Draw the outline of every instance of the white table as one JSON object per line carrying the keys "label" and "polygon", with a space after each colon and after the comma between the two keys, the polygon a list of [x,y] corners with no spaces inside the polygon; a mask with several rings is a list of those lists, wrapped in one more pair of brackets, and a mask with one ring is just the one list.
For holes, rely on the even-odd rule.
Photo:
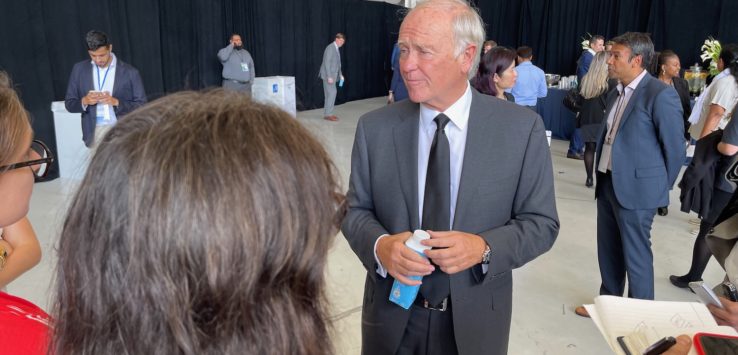
{"label": "white table", "polygon": [[57,145],[56,158],[59,164],[60,173],[60,177],[75,180],[80,180],[84,177],[89,161],[89,150],[84,144],[82,140],[81,117],[80,113],[69,113],[65,108],[63,101],[56,101],[51,103],[51,109],[53,113],[56,141]]}

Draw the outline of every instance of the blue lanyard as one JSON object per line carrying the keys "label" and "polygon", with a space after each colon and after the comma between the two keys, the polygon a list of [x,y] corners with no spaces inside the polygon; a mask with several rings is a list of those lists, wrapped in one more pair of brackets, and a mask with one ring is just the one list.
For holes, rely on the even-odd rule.
{"label": "blue lanyard", "polygon": [[100,73],[99,66],[96,65],[97,72],[98,90],[99,91],[103,91],[103,87],[106,81],[110,67],[112,64],[113,63],[109,64],[106,70],[101,84],[100,81]]}

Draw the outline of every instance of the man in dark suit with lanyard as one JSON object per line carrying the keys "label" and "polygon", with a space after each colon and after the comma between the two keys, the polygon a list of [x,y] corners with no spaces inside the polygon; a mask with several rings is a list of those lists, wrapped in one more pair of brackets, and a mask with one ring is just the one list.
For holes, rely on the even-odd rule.
{"label": "man in dark suit with lanyard", "polygon": [[115,122],[129,112],[147,102],[141,77],[136,69],[120,60],[112,52],[112,46],[106,34],[100,31],[92,30],[85,35],[86,44],[91,60],[86,60],[76,63],[71,73],[65,98],[65,107],[70,113],[82,113],[82,139],[87,147],[93,148],[96,143]]}
{"label": "man in dark suit with lanyard", "polygon": [[[607,63],[610,77],[619,80],[617,88],[609,93],[607,101],[606,121],[597,145],[597,183],[595,192],[597,200],[597,237],[598,259],[602,281],[599,293],[603,295],[623,296],[626,278],[628,282],[628,297],[654,300],[654,276],[650,232],[656,208],[669,205],[669,191],[679,172],[685,157],[684,134],[683,123],[675,117],[682,117],[682,110],[678,95],[674,89],[648,74],[646,70],[654,54],[653,44],[646,34],[629,32],[613,39],[614,43]],[[577,307],[576,313],[582,316],[589,316],[583,307]]]}
{"label": "man in dark suit with lanyard", "polygon": [[[410,10],[399,31],[400,71],[408,89],[410,100],[404,100],[366,114],[359,119],[352,155],[350,183],[348,194],[349,211],[342,225],[343,233],[367,271],[362,312],[362,353],[368,355],[447,355],[506,354],[512,309],[512,269],[519,267],[550,249],[559,230],[555,201],[551,160],[542,119],[530,110],[480,93],[469,86],[468,78],[476,72],[485,29],[479,16],[464,0],[429,0]],[[409,285],[420,285],[410,276],[423,276],[418,295],[408,310],[388,300],[394,280]],[[429,230],[431,238],[422,242],[433,249],[425,252],[426,259],[403,244],[415,229]]]}

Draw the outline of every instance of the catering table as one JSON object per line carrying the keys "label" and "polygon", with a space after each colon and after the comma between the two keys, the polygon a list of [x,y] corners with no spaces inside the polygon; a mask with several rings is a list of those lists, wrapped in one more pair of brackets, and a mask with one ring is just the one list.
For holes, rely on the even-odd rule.
{"label": "catering table", "polygon": [[537,100],[536,110],[542,118],[546,129],[552,131],[552,137],[560,139],[569,140],[575,128],[575,114],[563,105],[563,99],[568,91],[568,89],[560,89],[549,86],[547,96]]}

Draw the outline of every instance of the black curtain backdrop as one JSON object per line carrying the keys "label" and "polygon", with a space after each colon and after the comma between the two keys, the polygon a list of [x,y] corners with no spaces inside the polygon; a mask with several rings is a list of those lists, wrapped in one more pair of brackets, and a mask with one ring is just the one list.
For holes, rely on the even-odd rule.
{"label": "black curtain backdrop", "polygon": [[680,57],[683,69],[697,62],[703,64],[699,58],[700,48],[707,37],[712,36],[724,43],[738,42],[738,28],[735,24],[738,17],[738,1],[732,0],[523,0],[516,1],[503,0],[474,0],[486,24],[487,38],[495,40],[501,45],[513,48],[526,45],[534,49],[534,63],[548,73],[571,75],[575,73],[577,60],[582,51],[581,40],[587,34],[599,34],[609,39],[628,31],[646,32],[651,34],[656,50],[673,49]]}
{"label": "black curtain backdrop", "polygon": [[[342,50],[343,71],[347,81],[338,94],[337,103],[371,97],[386,95],[390,73],[389,56],[398,31],[401,16],[399,7],[381,2],[354,0],[3,0],[0,4],[0,68],[11,74],[26,106],[33,116],[36,135],[56,148],[50,102],[64,99],[68,77],[74,63],[88,59],[83,39],[84,34],[91,29],[103,30],[110,35],[116,55],[140,70],[149,100],[184,89],[197,89],[220,85],[221,66],[216,57],[217,50],[226,45],[231,32],[240,33],[247,48],[254,58],[257,76],[295,76],[298,111],[321,107],[323,99],[322,86],[317,76],[323,50],[337,32],[344,32],[348,39]],[[684,68],[698,61],[700,47],[707,36],[713,36],[723,43],[738,42],[738,0],[477,0],[473,0],[486,23],[487,37],[509,47],[528,45],[534,49],[534,63],[549,73],[574,74],[582,37],[587,33],[604,35],[607,39],[627,31],[651,32],[657,50],[670,48],[680,55]]]}

